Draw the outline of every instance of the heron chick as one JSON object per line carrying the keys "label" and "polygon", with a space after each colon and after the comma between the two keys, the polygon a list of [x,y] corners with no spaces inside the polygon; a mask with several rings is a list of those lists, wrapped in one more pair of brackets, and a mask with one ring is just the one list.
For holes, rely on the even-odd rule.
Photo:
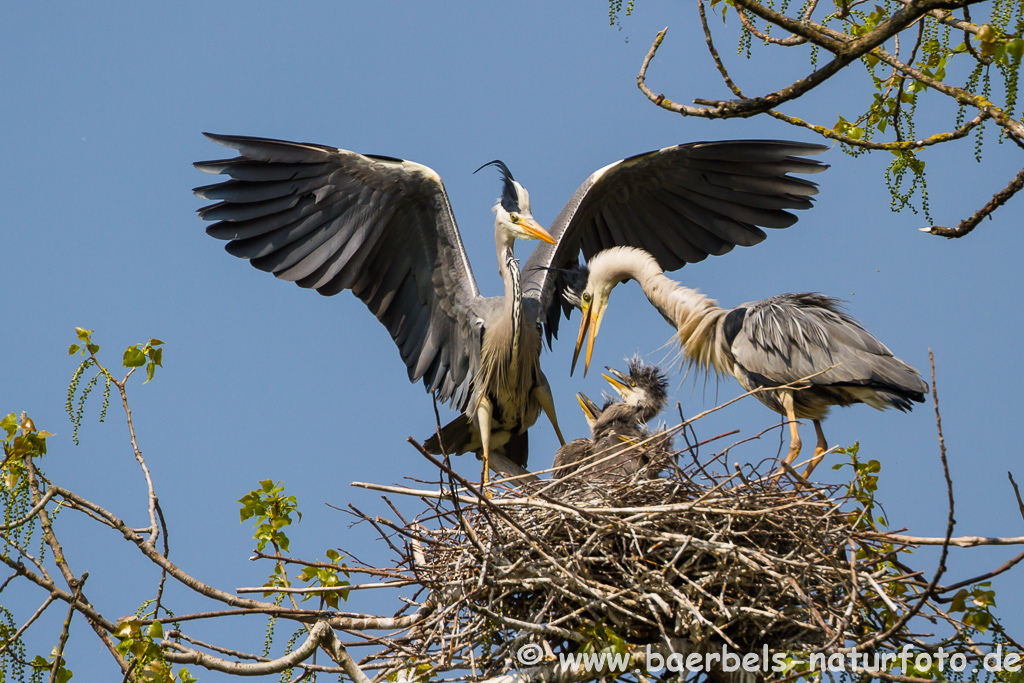
{"label": "heron chick", "polygon": [[628,375],[607,366],[608,374],[603,375],[621,400],[608,399],[600,408],[581,391],[577,397],[591,430],[591,438],[576,439],[560,448],[555,457],[553,468],[555,478],[564,478],[583,468],[587,473],[583,479],[587,481],[620,481],[628,478],[657,457],[671,452],[671,440],[666,438],[638,448],[637,444],[646,441],[651,435],[646,424],[658,415],[667,403],[667,379],[664,373],[655,366],[647,366],[637,358],[629,362]]}
{"label": "heron chick", "polygon": [[893,355],[889,349],[840,308],[840,301],[820,294],[808,293],[783,294],[730,309],[720,308],[715,301],[666,277],[655,259],[641,249],[615,247],[595,255],[586,266],[565,279],[571,283],[564,296],[583,313],[573,361],[574,368],[588,330],[585,373],[612,289],[621,282],[635,279],[650,302],[675,329],[682,352],[691,365],[718,374],[730,374],[768,408],[788,418],[791,438],[786,464],[793,464],[801,449],[797,419],[812,419],[817,437],[816,451],[803,476],[809,476],[828,448],[821,426],[831,407],[865,403],[881,411],[892,406],[904,412],[912,409],[912,402],[923,402],[928,387],[916,369]]}

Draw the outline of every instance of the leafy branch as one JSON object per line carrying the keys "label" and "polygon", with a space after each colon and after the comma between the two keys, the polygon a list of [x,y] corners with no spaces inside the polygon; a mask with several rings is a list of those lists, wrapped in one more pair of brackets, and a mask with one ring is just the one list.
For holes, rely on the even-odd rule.
{"label": "leafy branch", "polygon": [[[885,173],[895,210],[921,210],[931,223],[923,150],[976,134],[975,157],[980,161],[985,124],[997,125],[1000,141],[1009,140],[1024,150],[1024,127],[1015,113],[1021,60],[1024,55],[1024,4],[1011,0],[927,0],[836,1],[830,8],[815,0],[806,1],[797,12],[788,12],[788,1],[777,10],[774,0],[698,0],[697,4],[707,48],[724,83],[736,97],[730,100],[695,98],[692,105],[681,104],[653,91],[647,84],[647,71],[668,30],[659,31],[642,65],[637,80],[639,89],[657,106],[681,115],[714,119],[741,118],[764,114],[836,141],[851,155],[886,150],[894,156]],[[752,95],[739,87],[716,47],[707,14],[707,8],[720,11],[724,23],[732,11],[740,23],[740,50],[750,57],[755,39],[766,49],[779,48],[808,50],[811,70],[781,89]],[[870,96],[860,114],[840,117],[834,124],[814,123],[782,112],[779,107],[798,99],[842,73],[849,74],[847,67],[859,61],[871,81]],[[953,228],[937,225],[921,229],[926,232],[951,238],[964,236],[1024,187],[1024,169],[977,211]],[[928,94],[953,104],[950,127],[921,136],[916,129],[918,106]],[[989,10],[985,21],[972,22],[970,8],[984,5]],[[999,74],[1001,92],[997,93],[993,71]],[[967,73],[957,85],[954,74]],[[782,39],[773,34],[773,30],[789,34]]]}

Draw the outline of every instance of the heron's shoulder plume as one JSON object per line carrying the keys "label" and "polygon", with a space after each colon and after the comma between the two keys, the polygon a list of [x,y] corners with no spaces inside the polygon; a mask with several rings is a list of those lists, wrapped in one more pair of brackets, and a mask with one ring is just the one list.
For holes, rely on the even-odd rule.
{"label": "heron's shoulder plume", "polygon": [[845,310],[846,301],[826,295],[814,292],[801,292],[803,293],[785,294],[770,298],[773,299],[784,299],[801,308],[818,308],[827,310],[840,315],[846,315]]}

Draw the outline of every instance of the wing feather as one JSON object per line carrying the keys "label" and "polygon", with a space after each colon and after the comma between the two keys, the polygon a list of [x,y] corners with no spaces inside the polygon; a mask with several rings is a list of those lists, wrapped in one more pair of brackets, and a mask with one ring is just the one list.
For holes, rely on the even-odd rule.
{"label": "wing feather", "polygon": [[350,288],[388,329],[414,382],[422,379],[426,388],[464,408],[468,399],[478,356],[479,336],[474,333],[475,310],[482,302],[440,177],[426,166],[394,158],[364,155],[320,145],[259,138],[207,134],[212,141],[238,151],[241,157],[195,163],[198,170],[230,177],[224,182],[197,187],[196,195],[217,202],[198,211],[202,220],[217,221],[206,230],[213,237],[228,241],[227,251],[278,277],[328,296]]}
{"label": "wing feather", "polygon": [[759,227],[785,228],[797,221],[790,211],[811,208],[816,184],[789,174],[814,174],[828,167],[804,156],[819,154],[828,148],[822,145],[770,140],[688,143],[630,157],[596,171],[577,189],[549,229],[558,244],[537,246],[524,267],[524,292],[537,299],[549,338],[558,327],[552,322],[551,303],[561,296],[559,270],[577,264],[580,253],[588,260],[600,251],[615,246],[629,246],[647,249],[665,270],[673,270],[708,257],[727,253],[734,245],[753,246],[767,237]]}

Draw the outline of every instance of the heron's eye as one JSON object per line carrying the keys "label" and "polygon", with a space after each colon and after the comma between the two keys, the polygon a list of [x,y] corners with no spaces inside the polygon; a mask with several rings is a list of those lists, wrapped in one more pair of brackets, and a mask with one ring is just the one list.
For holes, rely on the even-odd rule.
{"label": "heron's eye", "polygon": [[513,223],[518,223],[520,220],[520,216],[516,213],[511,213],[510,215],[510,219],[511,219]]}
{"label": "heron's eye", "polygon": [[591,295],[588,293],[584,293],[583,296],[583,301],[589,303],[591,300]]}
{"label": "heron's eye", "polygon": [[630,380],[632,381],[629,382],[629,386],[635,388],[636,386],[636,385],[635,381]]}

